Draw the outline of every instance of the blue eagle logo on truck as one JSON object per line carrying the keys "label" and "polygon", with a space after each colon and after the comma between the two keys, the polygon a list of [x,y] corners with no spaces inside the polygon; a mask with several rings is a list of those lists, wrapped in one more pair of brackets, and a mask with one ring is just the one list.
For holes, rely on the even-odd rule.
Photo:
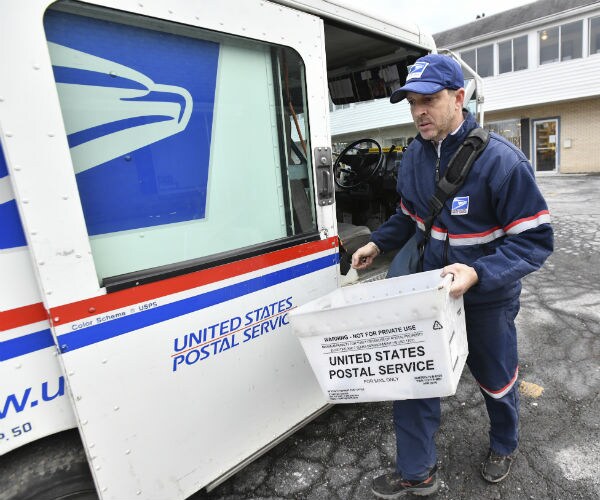
{"label": "blue eagle logo on truck", "polygon": [[220,45],[215,42],[54,11],[48,11],[43,20],[66,132],[88,231],[91,236],[201,219],[205,218],[217,71]]}
{"label": "blue eagle logo on truck", "polygon": [[[218,43],[163,32],[159,32],[56,11],[47,11],[44,22],[62,114],[88,232],[90,236],[201,219],[205,218],[219,48]],[[26,244],[8,174],[5,158],[0,149],[0,249],[17,248]]]}
{"label": "blue eagle logo on truck", "polygon": [[193,102],[189,91],[182,87],[158,84],[142,73],[124,65],[49,41],[48,45],[53,65],[57,89],[63,110],[68,110],[65,125],[75,172],[79,173],[166,138],[185,130],[192,114]]}

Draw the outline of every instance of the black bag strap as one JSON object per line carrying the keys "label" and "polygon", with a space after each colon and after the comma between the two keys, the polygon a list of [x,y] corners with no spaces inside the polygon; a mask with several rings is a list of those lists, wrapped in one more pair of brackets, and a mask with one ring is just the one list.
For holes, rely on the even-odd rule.
{"label": "black bag strap", "polygon": [[466,138],[452,157],[449,163],[444,176],[439,180],[434,194],[429,201],[429,206],[431,210],[431,214],[424,219],[425,231],[424,238],[419,245],[420,261],[420,267],[422,267],[422,259],[425,245],[429,240],[434,220],[440,213],[446,201],[458,191],[463,184],[474,162],[486,147],[489,142],[489,133],[480,127],[476,127],[470,131]]}

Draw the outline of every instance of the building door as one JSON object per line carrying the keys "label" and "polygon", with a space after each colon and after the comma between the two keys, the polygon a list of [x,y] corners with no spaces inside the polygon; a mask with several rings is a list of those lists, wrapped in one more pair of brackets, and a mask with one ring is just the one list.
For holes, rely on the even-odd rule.
{"label": "building door", "polygon": [[558,136],[558,119],[548,119],[546,120],[537,120],[533,122],[534,134],[533,154],[534,162],[534,167],[536,172],[558,172],[558,156],[557,152]]}

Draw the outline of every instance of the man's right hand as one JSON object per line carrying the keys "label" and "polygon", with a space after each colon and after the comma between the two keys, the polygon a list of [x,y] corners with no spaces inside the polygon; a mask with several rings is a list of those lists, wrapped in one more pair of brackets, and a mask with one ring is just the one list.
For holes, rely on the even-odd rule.
{"label": "man's right hand", "polygon": [[375,258],[379,255],[380,251],[376,244],[372,242],[370,242],[358,249],[352,256],[352,267],[358,270],[365,269],[369,267],[373,262]]}

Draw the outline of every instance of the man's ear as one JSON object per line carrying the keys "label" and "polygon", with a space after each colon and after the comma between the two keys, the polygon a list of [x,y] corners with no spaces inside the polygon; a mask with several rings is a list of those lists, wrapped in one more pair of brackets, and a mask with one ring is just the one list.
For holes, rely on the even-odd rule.
{"label": "man's ear", "polygon": [[455,94],[456,104],[457,108],[462,110],[464,106],[465,92],[465,88],[461,88],[457,90],[456,89]]}

